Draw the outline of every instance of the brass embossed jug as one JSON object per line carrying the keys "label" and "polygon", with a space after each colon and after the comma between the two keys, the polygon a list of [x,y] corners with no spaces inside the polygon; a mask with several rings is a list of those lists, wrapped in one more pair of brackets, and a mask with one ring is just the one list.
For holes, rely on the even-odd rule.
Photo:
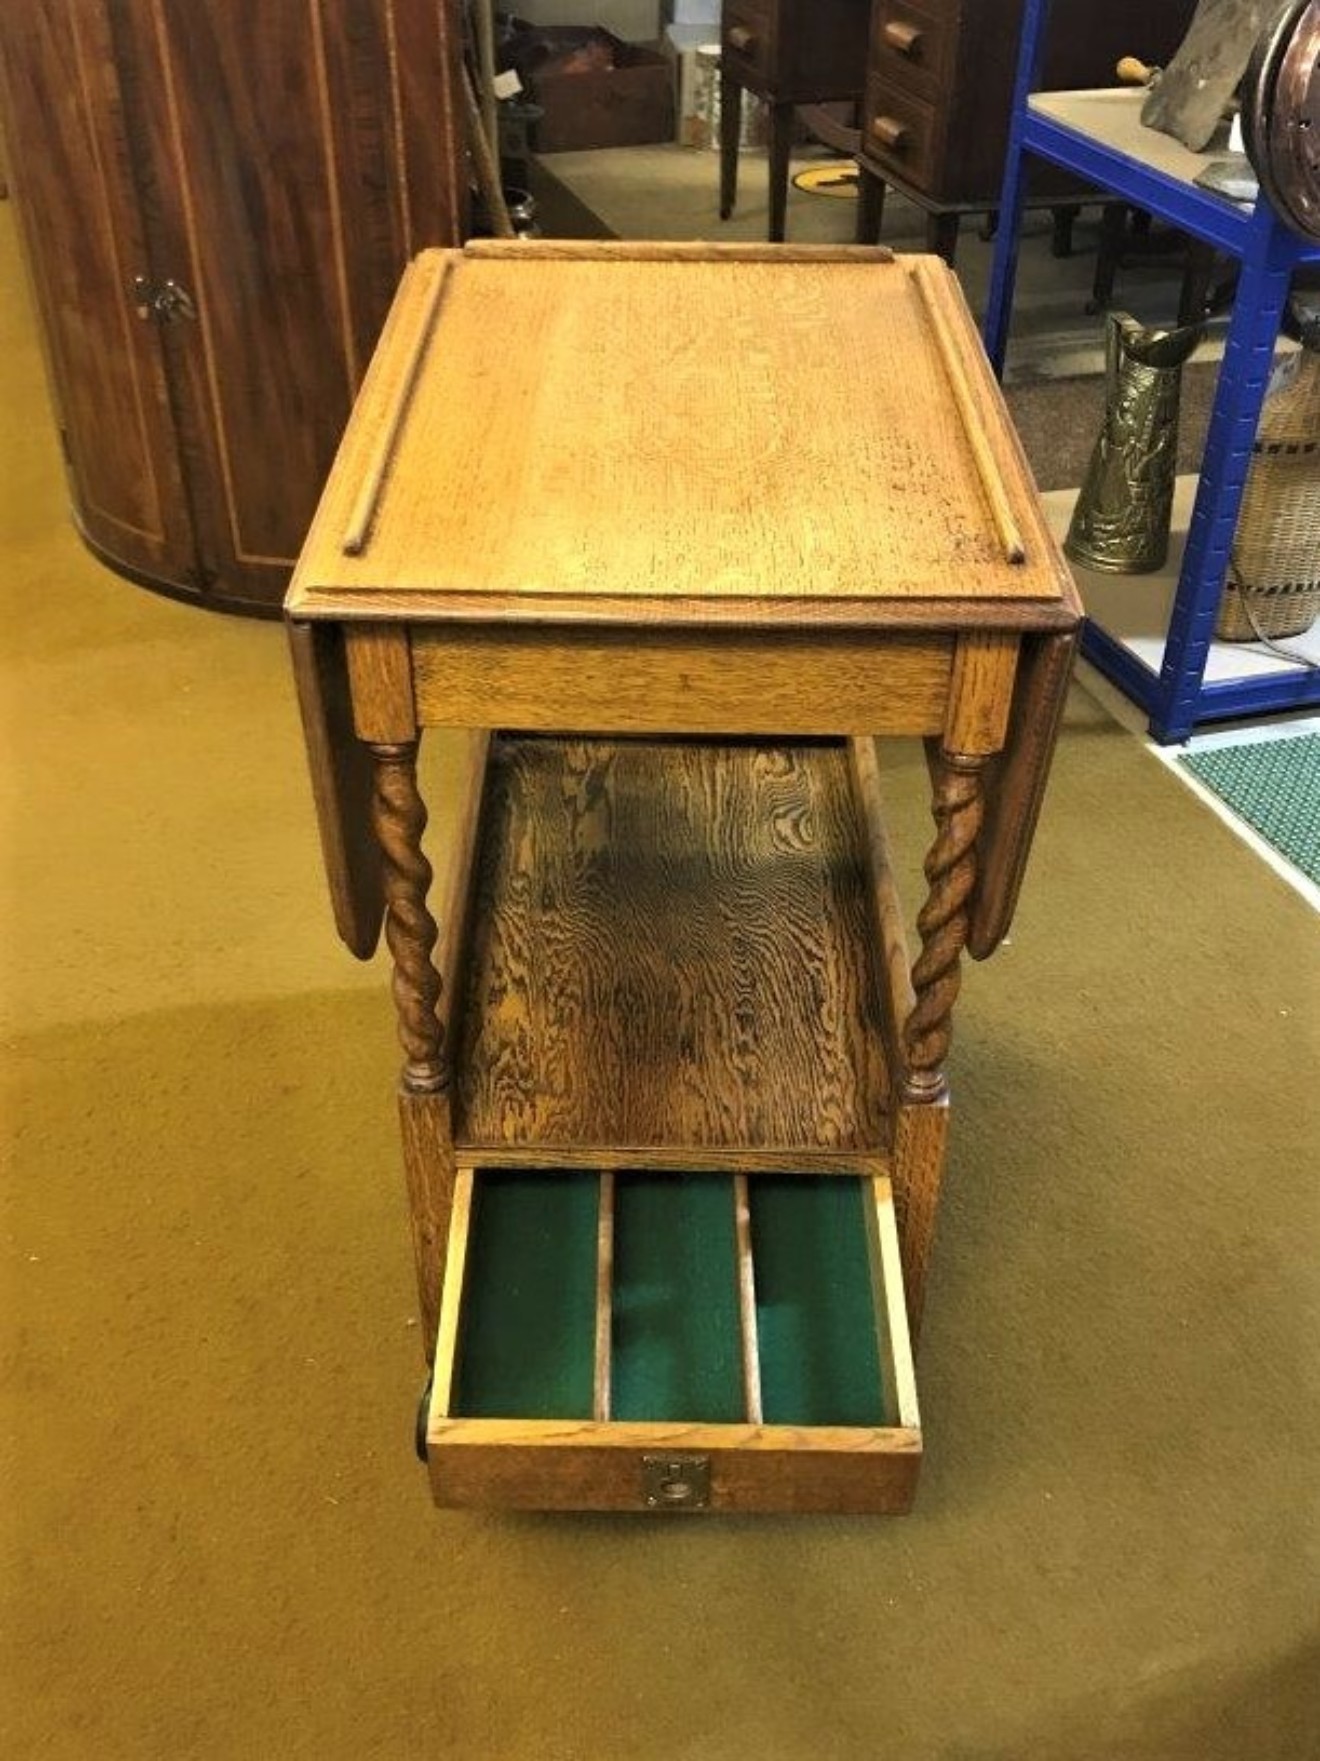
{"label": "brass embossed jug", "polygon": [[1160,568],[1167,557],[1176,466],[1181,369],[1204,332],[1199,323],[1173,330],[1145,327],[1128,314],[1109,315],[1107,341],[1107,400],[1103,425],[1089,463],[1064,546],[1068,555],[1090,569],[1113,573],[1146,573]]}

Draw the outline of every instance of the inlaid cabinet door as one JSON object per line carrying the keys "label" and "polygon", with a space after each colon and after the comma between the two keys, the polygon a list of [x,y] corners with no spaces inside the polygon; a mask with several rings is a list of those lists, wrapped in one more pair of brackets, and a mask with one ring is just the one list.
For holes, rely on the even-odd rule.
{"label": "inlaid cabinet door", "polygon": [[4,8],[0,22],[0,111],[6,125],[8,173],[25,239],[73,501],[86,539],[122,566],[154,578],[190,580],[196,561],[158,329],[139,315],[141,295],[134,282],[149,271],[107,7],[101,0],[24,0]]}
{"label": "inlaid cabinet door", "polygon": [[187,306],[162,327],[206,571],[222,583],[226,599],[278,606],[392,293],[406,260],[423,244],[454,242],[460,196],[452,83],[457,45],[449,7],[412,0],[234,0],[225,6],[188,0],[115,0],[121,35],[137,74],[129,105],[141,152],[157,273],[185,290]]}

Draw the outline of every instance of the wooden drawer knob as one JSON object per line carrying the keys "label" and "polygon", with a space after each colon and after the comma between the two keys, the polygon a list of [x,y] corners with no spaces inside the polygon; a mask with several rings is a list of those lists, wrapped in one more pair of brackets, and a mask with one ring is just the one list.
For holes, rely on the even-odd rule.
{"label": "wooden drawer knob", "polygon": [[734,26],[727,32],[727,39],[731,47],[740,52],[745,54],[750,52],[754,45],[755,39],[754,33],[745,26]]}
{"label": "wooden drawer knob", "polygon": [[918,55],[924,32],[910,22],[900,19],[890,19],[883,25],[882,34],[885,42],[900,54],[910,58],[914,58]]}
{"label": "wooden drawer knob", "polygon": [[871,126],[872,135],[885,146],[894,150],[900,150],[907,142],[909,131],[905,125],[893,118],[885,116],[881,116],[874,119]]}

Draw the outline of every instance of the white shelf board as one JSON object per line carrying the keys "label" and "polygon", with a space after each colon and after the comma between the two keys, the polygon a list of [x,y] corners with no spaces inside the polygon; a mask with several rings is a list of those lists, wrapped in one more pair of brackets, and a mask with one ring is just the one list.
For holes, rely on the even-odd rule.
{"label": "white shelf board", "polygon": [[[1195,474],[1179,477],[1175,493],[1172,536],[1167,562],[1160,571],[1146,575],[1114,575],[1092,570],[1067,559],[1088,616],[1157,675],[1163,663],[1167,629],[1177,585],[1197,483]],[[1290,663],[1256,643],[1212,642],[1204,674],[1207,684],[1295,671]],[[1060,542],[1066,534],[1078,493],[1076,489],[1049,491],[1042,497],[1050,525]],[[1288,639],[1284,645],[1304,658],[1320,663],[1320,620],[1304,636]]]}
{"label": "white shelf board", "polygon": [[[1029,99],[1029,109],[1092,139],[1103,146],[1164,175],[1190,185],[1208,165],[1227,153],[1227,141],[1205,153],[1193,153],[1174,138],[1141,123],[1141,110],[1147,94],[1143,88],[1112,88],[1108,89],[1034,93]],[[1230,207],[1240,206],[1223,198]]]}

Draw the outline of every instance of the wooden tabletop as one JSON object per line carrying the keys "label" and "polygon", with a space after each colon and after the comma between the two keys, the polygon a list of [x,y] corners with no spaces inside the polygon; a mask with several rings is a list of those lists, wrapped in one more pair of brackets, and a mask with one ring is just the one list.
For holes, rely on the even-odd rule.
{"label": "wooden tabletop", "polygon": [[407,272],[305,548],[286,604],[294,617],[581,619],[587,621],[892,623],[994,620],[1047,627],[1075,620],[1073,593],[957,283],[939,259],[882,252],[490,243],[422,254]]}

